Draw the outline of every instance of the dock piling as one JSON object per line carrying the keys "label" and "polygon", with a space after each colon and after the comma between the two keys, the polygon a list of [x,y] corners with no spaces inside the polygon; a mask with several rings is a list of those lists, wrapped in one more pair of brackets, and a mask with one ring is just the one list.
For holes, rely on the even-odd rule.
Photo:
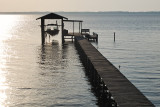
{"label": "dock piling", "polygon": [[115,31],[114,33],[114,43],[115,41]]}
{"label": "dock piling", "polygon": [[44,30],[45,32],[44,28],[44,24],[45,22],[43,18],[41,21],[41,34],[42,46],[45,42],[45,33]]}

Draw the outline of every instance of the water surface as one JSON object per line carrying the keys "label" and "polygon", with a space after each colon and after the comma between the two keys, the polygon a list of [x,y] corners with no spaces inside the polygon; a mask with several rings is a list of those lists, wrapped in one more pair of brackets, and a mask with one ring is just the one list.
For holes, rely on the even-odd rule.
{"label": "water surface", "polygon": [[54,42],[54,44],[48,42],[43,46],[41,45],[41,41],[39,21],[34,20],[40,15],[0,15],[1,20],[0,29],[0,49],[1,47],[0,54],[0,106],[5,107],[9,106],[10,107],[14,106],[15,107],[29,107],[27,106],[36,107],[57,107],[61,106],[71,107],[80,106],[84,107],[89,106],[91,107],[96,106],[97,100],[93,93],[91,91],[91,87],[86,76],[85,77],[84,67],[83,67],[73,43],[69,42],[63,45],[58,41]]}
{"label": "water surface", "polygon": [[[0,29],[0,48],[1,46],[0,55],[0,104],[3,106],[71,106],[96,106],[96,98],[90,90],[90,85],[84,73],[84,69],[80,61],[77,53],[73,44],[69,43],[63,46],[59,43],[52,45],[49,43],[43,47],[41,46],[40,29],[40,21],[34,20],[43,14],[33,14],[31,15],[0,15],[1,20]],[[89,28],[91,33],[95,32],[99,34],[99,43],[97,44],[93,43],[94,46],[110,61],[118,68],[120,64],[120,71],[143,93],[155,106],[160,106],[160,53],[160,12],[132,12],[134,13],[126,12],[85,12],[77,13],[75,12],[71,13],[61,12],[60,15],[67,17],[70,19],[84,20],[83,28]],[[72,24],[67,24],[66,26],[72,32]],[[116,32],[116,41],[114,42],[113,33]],[[78,28],[78,23],[74,26]],[[78,29],[74,30],[78,32]]]}

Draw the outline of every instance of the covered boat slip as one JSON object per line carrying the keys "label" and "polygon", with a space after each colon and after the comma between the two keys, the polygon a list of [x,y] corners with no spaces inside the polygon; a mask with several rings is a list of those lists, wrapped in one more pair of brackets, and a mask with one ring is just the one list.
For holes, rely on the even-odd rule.
{"label": "covered boat slip", "polygon": [[[50,19],[55,20],[59,20],[57,19],[61,20],[61,30],[62,32],[64,28],[63,21],[64,19],[68,20],[68,18],[64,17],[54,13],[50,13],[50,14],[45,15],[36,19],[37,20],[41,19],[41,36],[42,40],[41,38],[42,42],[42,45],[46,44],[45,43],[45,39],[47,35],[45,29],[45,20],[48,19],[52,20]],[[62,43],[64,43],[64,39],[62,35]],[[62,34],[63,36],[63,31]]]}
{"label": "covered boat slip", "polygon": [[[70,36],[73,42],[74,37],[76,34],[80,35],[82,27],[82,22],[84,21],[78,20],[68,20],[68,18],[64,17],[54,13],[50,13],[50,14],[45,15],[36,19],[37,20],[41,19],[41,31],[42,45],[45,44],[45,39],[48,35],[51,36],[49,35],[53,36],[59,33],[59,27],[61,27],[61,33],[62,43],[64,43],[66,38],[64,37]],[[68,33],[68,30],[64,29],[64,22],[68,22],[73,23],[73,31],[72,33]],[[55,20],[61,20],[61,24],[59,26],[56,22],[56,24],[51,24],[45,25],[45,20],[48,20],[46,19]],[[74,27],[75,22],[79,23],[79,31],[77,34],[75,31],[75,25]],[[57,27],[52,29],[48,28],[46,30],[46,26],[52,26],[52,27],[54,26]]]}
{"label": "covered boat slip", "polygon": [[[62,43],[66,42],[65,41],[65,39],[71,39],[72,41],[74,40],[74,36],[83,36],[87,38],[89,41],[90,39],[98,41],[98,34],[94,33],[92,34],[94,35],[90,35],[90,32],[85,32],[88,30],[86,29],[82,29],[82,22],[84,21],[80,20],[68,20],[68,18],[64,17],[54,13],[49,13],[51,14],[48,14],[44,16],[40,17],[35,20],[37,20],[41,19],[41,32],[42,44],[45,44],[45,40],[47,36],[54,36],[58,34],[59,32],[60,31],[61,31],[61,35]],[[52,20],[56,20],[56,23],[52,23],[45,25],[45,20],[49,20],[47,19]],[[67,23],[71,23],[72,25],[72,27],[69,27],[74,29],[70,30],[72,31],[68,30],[69,28],[65,28]],[[57,20],[61,20],[59,25],[58,26]],[[78,27],[74,25],[76,24],[78,23]]]}

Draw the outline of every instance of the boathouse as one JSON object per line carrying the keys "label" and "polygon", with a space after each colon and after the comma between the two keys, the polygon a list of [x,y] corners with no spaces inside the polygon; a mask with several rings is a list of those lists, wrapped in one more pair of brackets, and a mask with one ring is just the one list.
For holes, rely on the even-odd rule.
{"label": "boathouse", "polygon": [[[46,43],[45,42],[45,37],[46,33],[45,26],[46,28],[45,21],[47,19],[53,19],[51,20],[57,19],[55,20],[60,19],[61,21],[61,28],[62,34],[63,35],[63,28],[64,30],[63,20],[66,19],[66,20],[69,18],[64,17],[54,13],[49,13],[51,14],[48,14],[44,16],[38,18],[35,20],[41,19],[41,36],[42,44]],[[64,41],[63,40],[64,40],[63,36],[62,35],[62,44]]]}
{"label": "boathouse", "polygon": [[[84,21],[80,20],[67,20],[69,19],[65,17],[54,13],[50,13],[50,14],[45,15],[36,19],[37,20],[41,19],[41,26],[40,24],[41,28],[41,36],[42,44],[46,43],[45,42],[45,38],[47,35],[48,34],[54,36],[52,35],[57,34],[59,29],[51,29],[53,30],[49,29],[46,29],[46,26],[57,26],[61,27],[61,33],[62,43],[66,42],[65,41],[65,39],[72,39],[73,42],[73,40],[75,35],[81,35],[82,23]],[[66,29],[64,29],[64,22],[74,23],[73,24],[73,30],[72,32],[68,32],[68,30]],[[61,24],[60,25],[56,24],[58,23],[52,24],[45,25],[45,20],[48,20],[46,19],[55,20],[61,20]],[[75,32],[75,23],[79,23],[79,31],[77,32]],[[71,38],[68,38],[69,37]]]}

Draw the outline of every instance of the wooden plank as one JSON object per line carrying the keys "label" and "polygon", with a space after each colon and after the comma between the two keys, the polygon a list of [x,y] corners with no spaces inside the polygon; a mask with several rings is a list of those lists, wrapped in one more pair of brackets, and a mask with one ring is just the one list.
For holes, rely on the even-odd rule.
{"label": "wooden plank", "polygon": [[85,39],[82,39],[82,37],[76,36],[75,38],[81,48],[81,52],[84,52],[88,59],[94,67],[94,68],[97,72],[100,77],[101,77],[114,98],[118,105],[118,106],[123,107],[154,107],[154,105],[138,90],[123,74],[110,62],[90,43]]}

